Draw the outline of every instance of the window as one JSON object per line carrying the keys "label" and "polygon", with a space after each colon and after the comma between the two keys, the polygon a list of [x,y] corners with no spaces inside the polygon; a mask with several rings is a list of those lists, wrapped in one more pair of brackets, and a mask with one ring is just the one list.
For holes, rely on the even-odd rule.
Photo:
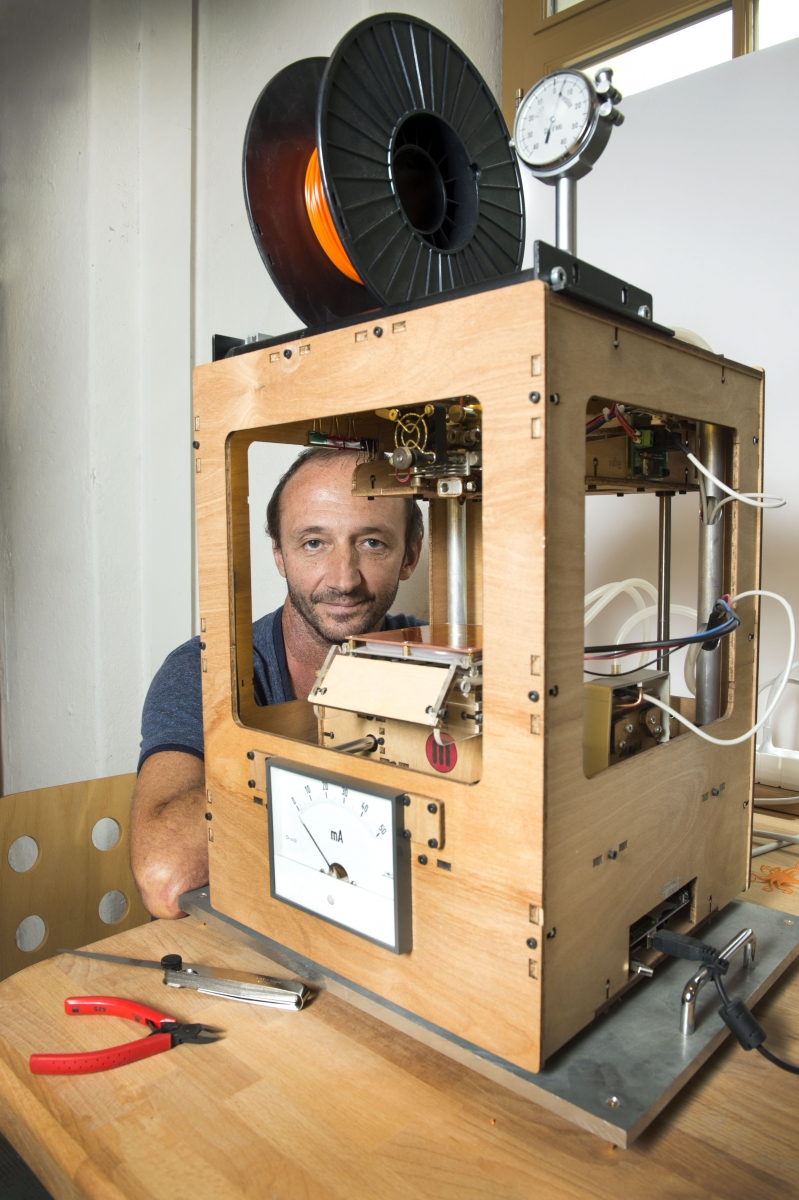
{"label": "window", "polygon": [[632,0],[503,0],[503,107],[507,121],[513,121],[516,97],[545,75],[564,66],[618,65],[617,84],[625,95],[754,50],[756,43],[758,7],[760,11],[761,46],[793,36],[793,25],[799,21],[798,0]]}
{"label": "window", "polygon": [[588,62],[573,64],[593,74],[601,67],[611,67],[614,73],[614,84],[625,97],[732,59],[732,14],[729,10],[699,21],[620,53],[594,58]]}

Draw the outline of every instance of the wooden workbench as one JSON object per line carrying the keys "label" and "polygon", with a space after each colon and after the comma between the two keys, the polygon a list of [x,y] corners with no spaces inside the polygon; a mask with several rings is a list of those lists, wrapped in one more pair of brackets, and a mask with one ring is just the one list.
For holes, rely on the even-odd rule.
{"label": "wooden workbench", "polygon": [[[157,972],[61,956],[24,970],[0,984],[0,1128],[57,1199],[122,1200],[344,1199],[351,1200],[478,1200],[692,1198],[733,1200],[770,1195],[799,1197],[799,1152],[796,1139],[799,1080],[728,1042],[628,1151],[616,1149],[325,993],[297,1015],[165,989]],[[65,1017],[62,1002],[67,995],[106,993],[145,1001],[185,1021],[199,1021],[226,1029],[225,1040],[210,1046],[185,1046],[109,1073],[70,1078],[32,1076],[27,1068],[30,1052],[106,1047],[136,1036],[136,1027],[123,1019]],[[105,952],[152,959],[172,950],[188,960],[264,971],[264,959],[190,919],[146,925],[98,943]],[[756,1009],[773,1051],[799,1063],[799,976],[795,964]],[[745,898],[799,914],[799,886],[790,894],[753,885]],[[785,867],[799,861],[799,848],[754,860]],[[757,817],[755,824],[786,828],[792,818]]]}

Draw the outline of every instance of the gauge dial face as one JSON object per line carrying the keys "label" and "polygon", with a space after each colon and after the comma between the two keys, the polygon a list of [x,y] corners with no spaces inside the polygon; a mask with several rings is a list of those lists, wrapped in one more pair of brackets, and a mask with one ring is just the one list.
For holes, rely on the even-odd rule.
{"label": "gauge dial face", "polygon": [[384,790],[367,789],[362,782],[337,776],[319,777],[299,768],[273,760],[268,763],[271,883],[272,895],[400,953],[409,948],[409,886],[405,888],[405,867],[411,861],[408,849],[398,838],[398,814],[403,806],[400,797]]}
{"label": "gauge dial face", "polygon": [[578,72],[559,72],[542,79],[525,97],[517,113],[514,136],[517,151],[522,159],[534,168],[548,168],[573,157],[592,121],[594,108],[592,92],[588,80]]}

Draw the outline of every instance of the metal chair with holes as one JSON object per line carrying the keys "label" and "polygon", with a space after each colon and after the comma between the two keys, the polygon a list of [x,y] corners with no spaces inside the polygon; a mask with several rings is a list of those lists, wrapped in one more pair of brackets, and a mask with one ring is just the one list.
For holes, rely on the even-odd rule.
{"label": "metal chair with holes", "polygon": [[0,979],[54,954],[59,947],[72,949],[149,921],[149,915],[141,903],[131,872],[128,848],[129,807],[136,776],[129,774],[8,795],[0,799]]}

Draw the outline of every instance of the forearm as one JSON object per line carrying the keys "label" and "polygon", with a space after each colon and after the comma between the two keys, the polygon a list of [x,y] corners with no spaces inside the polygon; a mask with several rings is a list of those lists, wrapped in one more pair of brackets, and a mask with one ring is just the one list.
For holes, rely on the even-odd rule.
{"label": "forearm", "polygon": [[[202,764],[196,759],[203,782],[198,786],[197,769],[181,770],[182,764],[165,776],[156,763],[145,773],[149,763],[168,756],[157,755],[144,763],[134,795],[131,812],[130,845],[132,870],[145,907],[155,917],[172,918],[183,915],[177,904],[179,895],[208,882],[207,826],[204,818],[206,802]],[[184,755],[169,756],[183,760]]]}

